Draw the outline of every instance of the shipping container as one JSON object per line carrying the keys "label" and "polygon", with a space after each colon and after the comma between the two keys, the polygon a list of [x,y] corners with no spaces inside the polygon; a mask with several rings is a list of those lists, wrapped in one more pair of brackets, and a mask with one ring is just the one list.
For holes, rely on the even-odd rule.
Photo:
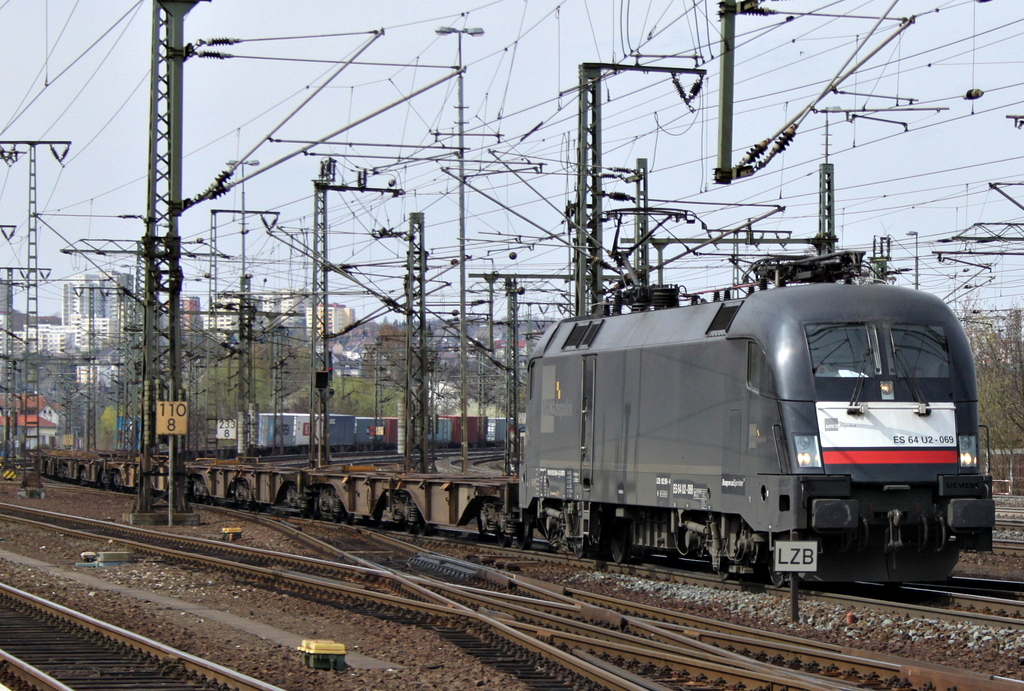
{"label": "shipping container", "polygon": [[355,441],[358,446],[365,448],[371,447],[376,444],[382,444],[384,441],[384,418],[360,417],[355,417]]}
{"label": "shipping container", "polygon": [[[305,413],[282,413],[276,426],[274,414],[264,413],[259,416],[258,444],[271,451],[279,446],[284,448],[285,453],[301,453],[308,449],[310,433],[310,416]],[[345,448],[355,446],[355,417],[350,415],[331,414],[329,425],[329,442],[332,447]]]}
{"label": "shipping container", "polygon": [[451,419],[443,417],[438,417],[435,421],[434,430],[429,436],[431,441],[437,446],[448,446],[452,444],[452,436],[453,424]]}
{"label": "shipping container", "polygon": [[[476,446],[481,445],[486,442],[487,416],[467,416],[467,424],[468,430],[467,439],[470,446]],[[452,420],[452,442],[455,444],[462,444],[462,432],[461,415],[447,415],[440,417]]]}
{"label": "shipping container", "polygon": [[398,440],[398,436],[399,418],[395,417],[384,418],[385,436],[385,443],[393,448],[397,448]]}
{"label": "shipping container", "polygon": [[343,414],[330,414],[330,446],[340,450],[344,450],[351,449],[355,444],[355,416]]}
{"label": "shipping container", "polygon": [[507,441],[508,429],[507,418],[488,418],[487,425],[487,435],[486,439],[488,443],[499,444],[503,444]]}
{"label": "shipping container", "polygon": [[282,447],[288,452],[295,444],[295,415],[287,413],[281,415],[275,425],[275,415],[267,413],[260,414],[257,438],[258,445],[270,450]]}

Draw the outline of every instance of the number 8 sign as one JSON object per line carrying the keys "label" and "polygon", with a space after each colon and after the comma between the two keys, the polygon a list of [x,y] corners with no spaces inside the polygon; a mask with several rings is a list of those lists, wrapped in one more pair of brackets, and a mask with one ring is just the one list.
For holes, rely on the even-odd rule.
{"label": "number 8 sign", "polygon": [[157,415],[156,434],[161,435],[186,435],[188,431],[188,403],[184,401],[157,401]]}

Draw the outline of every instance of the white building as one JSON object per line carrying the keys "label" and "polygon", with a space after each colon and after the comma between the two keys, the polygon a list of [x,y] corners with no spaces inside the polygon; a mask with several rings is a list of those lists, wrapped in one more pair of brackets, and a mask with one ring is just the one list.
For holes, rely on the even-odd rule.
{"label": "white building", "polygon": [[130,289],[132,282],[132,275],[113,272],[80,273],[70,278],[63,286],[61,322],[67,325],[74,320],[108,319],[120,322],[124,291]]}
{"label": "white building", "polygon": [[[326,316],[327,324],[326,326],[328,333],[337,333],[355,321],[355,313],[353,309],[340,304],[331,304],[326,306]],[[308,325],[313,323],[312,306],[308,306],[304,311],[306,322]]]}
{"label": "white building", "polygon": [[264,314],[267,323],[295,330],[305,330],[308,323],[309,301],[308,294],[296,292],[292,290],[275,290],[261,297],[259,307],[259,311]]}
{"label": "white building", "polygon": [[[73,328],[62,325],[39,324],[37,329],[38,339],[38,352],[55,354],[67,351],[74,348],[75,334]],[[22,329],[14,332],[13,347],[16,352],[24,352],[26,340],[26,331]]]}

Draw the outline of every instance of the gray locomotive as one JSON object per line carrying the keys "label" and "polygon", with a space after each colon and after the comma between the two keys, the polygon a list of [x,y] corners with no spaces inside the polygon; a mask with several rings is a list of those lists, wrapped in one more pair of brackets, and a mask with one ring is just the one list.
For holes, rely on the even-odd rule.
{"label": "gray locomotive", "polygon": [[556,548],[606,555],[620,562],[640,553],[708,557],[719,574],[774,573],[773,544],[792,537],[818,541],[818,571],[805,577],[826,581],[897,581],[945,579],[963,550],[990,550],[995,515],[990,479],[978,469],[978,412],[974,366],[967,339],[955,315],[941,300],[927,293],[879,284],[816,284],[757,291],[740,298],[612,316],[565,320],[551,327],[538,343],[530,363],[526,437],[519,489],[519,542],[529,544],[535,529]]}

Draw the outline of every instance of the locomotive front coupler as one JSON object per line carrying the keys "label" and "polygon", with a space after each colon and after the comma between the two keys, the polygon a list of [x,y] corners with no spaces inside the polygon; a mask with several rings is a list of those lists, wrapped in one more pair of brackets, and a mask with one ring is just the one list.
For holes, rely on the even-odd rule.
{"label": "locomotive front coupler", "polygon": [[892,509],[887,513],[888,525],[886,532],[886,541],[885,548],[886,552],[892,552],[902,547],[903,545],[900,526],[901,522],[902,512],[897,509]]}

